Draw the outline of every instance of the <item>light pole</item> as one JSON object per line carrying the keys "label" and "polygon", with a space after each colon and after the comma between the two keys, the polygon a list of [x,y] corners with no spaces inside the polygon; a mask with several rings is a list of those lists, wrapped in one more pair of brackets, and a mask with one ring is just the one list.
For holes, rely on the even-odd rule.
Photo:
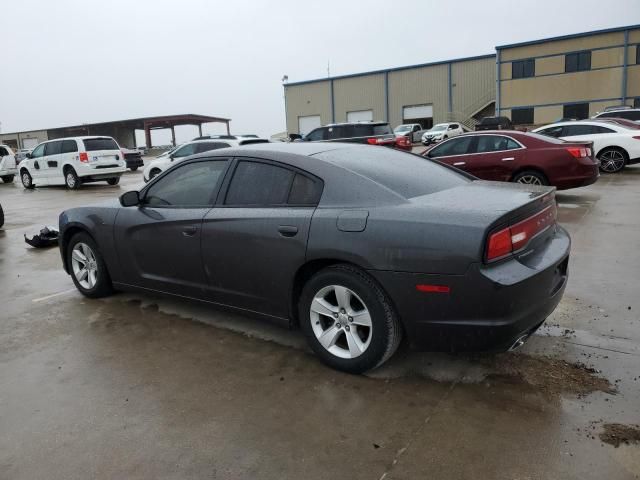
{"label": "light pole", "polygon": [[287,108],[286,89],[286,85],[288,81],[288,75],[284,74],[281,80],[281,81],[283,88],[283,92],[285,116],[285,135],[289,138],[287,115]]}

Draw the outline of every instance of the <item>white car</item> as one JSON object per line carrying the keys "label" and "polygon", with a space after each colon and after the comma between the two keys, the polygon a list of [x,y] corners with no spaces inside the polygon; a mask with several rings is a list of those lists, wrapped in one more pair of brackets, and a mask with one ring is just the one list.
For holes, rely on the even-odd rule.
{"label": "white car", "polygon": [[640,162],[640,129],[627,128],[617,123],[603,119],[603,120],[591,120],[560,122],[538,128],[532,132],[570,141],[579,140],[593,142],[593,150],[596,157],[600,162],[600,170],[607,173],[619,172],[627,165]]}
{"label": "white car", "polygon": [[395,137],[404,136],[410,137],[411,142],[413,143],[420,140],[421,134],[424,130],[420,124],[404,124],[397,126],[394,130]]}
{"label": "white car", "polygon": [[421,141],[426,146],[461,134],[469,131],[470,130],[459,123],[440,123],[423,133]]}
{"label": "white car", "polygon": [[8,145],[0,144],[0,177],[4,183],[9,183],[13,182],[14,177],[17,173],[16,163],[15,156],[13,151]]}
{"label": "white car", "polygon": [[607,109],[603,112],[596,114],[592,119],[620,118],[633,121],[640,124],[640,108],[631,108],[627,107],[625,108],[616,108]]}
{"label": "white car", "polygon": [[70,189],[77,189],[83,183],[105,181],[110,185],[115,185],[119,183],[120,177],[126,170],[126,165],[123,153],[114,138],[103,136],[85,136],[83,137],[71,137],[47,141],[40,144],[19,164],[19,172],[24,188],[31,189],[35,186],[54,185],[65,185]]}
{"label": "white car", "polygon": [[148,182],[156,176],[187,157],[195,154],[222,148],[259,143],[270,143],[267,139],[254,138],[234,139],[225,138],[223,139],[208,139],[191,141],[183,144],[157,157],[146,166],[143,172],[144,181]]}

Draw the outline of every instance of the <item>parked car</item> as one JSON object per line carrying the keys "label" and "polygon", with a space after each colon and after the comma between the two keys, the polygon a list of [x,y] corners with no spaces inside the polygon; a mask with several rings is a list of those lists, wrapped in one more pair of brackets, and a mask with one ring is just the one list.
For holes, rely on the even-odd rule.
{"label": "parked car", "polygon": [[303,137],[295,134],[290,135],[291,139],[312,142],[322,141],[325,142],[339,142],[360,143],[392,147],[396,147],[396,137],[390,126],[387,122],[354,122],[350,123],[342,123],[330,124],[316,128]]}
{"label": "parked car", "polygon": [[513,131],[487,131],[468,133],[445,141],[422,153],[428,158],[437,160],[462,170],[481,179],[539,185],[551,185],[561,189],[569,189],[588,185],[594,183],[599,175],[597,163],[593,158],[592,143],[579,141],[567,142],[538,134]]}
{"label": "parked car", "polygon": [[19,164],[19,172],[24,188],[31,189],[36,186],[53,185],[65,185],[70,189],[78,189],[82,183],[105,181],[110,185],[115,185],[119,183],[120,177],[126,170],[126,164],[119,146],[113,138],[104,136],[85,136],[81,137],[71,137],[47,141],[37,145],[28,157]]}
{"label": "parked car", "polygon": [[206,134],[208,135],[203,135],[195,138],[191,141],[201,140],[220,139],[236,140],[256,138],[261,138],[254,134],[239,135],[221,134]]}
{"label": "parked car", "polygon": [[173,150],[157,157],[148,164],[143,173],[143,177],[145,182],[149,181],[178,162],[183,160],[192,155],[213,150],[235,146],[264,143],[270,143],[267,139],[248,138],[244,139],[239,139],[201,140],[188,142],[179,146]]}
{"label": "parked car", "polygon": [[534,132],[569,141],[589,141],[593,143],[594,154],[600,162],[600,170],[607,173],[619,172],[627,165],[640,162],[640,132],[636,129],[623,126],[613,122],[592,120],[556,123],[538,128]]}
{"label": "parked car", "polygon": [[596,114],[592,119],[614,118],[612,117],[627,119],[635,122],[640,123],[640,108],[628,108],[620,108],[613,110],[606,110],[603,112]]}
{"label": "parked car", "polygon": [[394,134],[397,136],[404,136],[410,139],[411,142],[414,143],[420,141],[421,133],[425,129],[419,124],[404,124],[397,126],[394,130]]}
{"label": "parked car", "polygon": [[15,152],[15,159],[16,165],[17,165],[29,155],[32,151],[32,149],[28,149],[22,148],[24,149],[20,149]]}
{"label": "parked car", "polygon": [[136,171],[138,168],[143,166],[144,164],[142,157],[142,152],[138,149],[129,149],[122,146],[121,150],[126,162],[126,167],[132,171]]}
{"label": "parked car", "polygon": [[15,157],[13,150],[8,145],[0,144],[0,177],[4,183],[12,183],[17,172]]}
{"label": "parked car", "polygon": [[513,125],[511,121],[508,117],[500,116],[483,117],[480,122],[476,125],[475,129],[476,131],[489,130],[513,130]]}
{"label": "parked car", "polygon": [[500,185],[471,179],[468,175],[414,155],[385,148],[319,143],[280,143],[211,151],[182,161],[138,191],[127,192],[112,204],[68,209],[60,215],[60,246],[63,265],[81,294],[91,298],[109,295],[114,289],[162,292],[268,316],[286,326],[300,326],[317,356],[334,368],[357,374],[376,367],[392,356],[404,334],[415,348],[434,350],[506,350],[520,346],[548,317],[560,301],[566,285],[570,238],[556,222],[556,206],[553,188],[528,185]]}
{"label": "parked car", "polygon": [[436,125],[422,134],[421,141],[423,145],[427,146],[469,131],[468,129],[459,123],[441,123]]}
{"label": "parked car", "polygon": [[606,117],[608,118],[601,118],[597,120],[599,122],[612,123],[631,129],[636,130],[640,130],[640,123],[629,120],[616,117],[612,118]]}

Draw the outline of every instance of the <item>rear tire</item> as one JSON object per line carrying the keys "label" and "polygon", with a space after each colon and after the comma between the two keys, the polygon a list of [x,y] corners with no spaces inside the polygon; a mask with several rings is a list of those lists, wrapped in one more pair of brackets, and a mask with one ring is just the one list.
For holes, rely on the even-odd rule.
{"label": "rear tire", "polygon": [[1,204],[0,206],[0,229],[3,226],[4,222],[4,214]]}
{"label": "rear tire", "polygon": [[96,244],[90,236],[84,232],[74,234],[67,248],[67,254],[68,270],[77,289],[85,296],[91,298],[98,298],[107,296],[113,293],[113,288],[109,274],[101,254]]}
{"label": "rear tire", "polygon": [[21,180],[24,188],[27,189],[33,189],[34,187],[33,181],[31,176],[27,170],[23,169],[21,172]]}
{"label": "rear tire", "polygon": [[118,184],[120,180],[120,177],[117,177],[113,178],[107,179],[107,183],[112,186],[114,186]]}
{"label": "rear tire", "polygon": [[604,173],[617,173],[623,170],[628,161],[628,156],[623,150],[616,148],[610,147],[604,149],[598,153],[597,157],[600,162],[600,170]]}
{"label": "rear tire", "polygon": [[69,167],[65,172],[65,184],[67,188],[71,190],[75,190],[79,188],[80,184],[80,180],[77,175],[73,168]]}
{"label": "rear tire", "polygon": [[545,186],[549,185],[547,178],[541,173],[534,170],[527,170],[521,172],[514,176],[512,180],[514,183],[518,183],[530,185],[536,185]]}
{"label": "rear tire", "polygon": [[316,274],[304,285],[298,306],[300,324],[309,344],[312,349],[324,363],[331,367],[348,373],[359,374],[377,367],[387,361],[398,348],[402,335],[401,325],[389,298],[373,278],[361,270],[349,265],[335,265],[324,269]]}
{"label": "rear tire", "polygon": [[6,183],[12,183],[14,180],[14,175],[7,175],[1,177],[3,182]]}

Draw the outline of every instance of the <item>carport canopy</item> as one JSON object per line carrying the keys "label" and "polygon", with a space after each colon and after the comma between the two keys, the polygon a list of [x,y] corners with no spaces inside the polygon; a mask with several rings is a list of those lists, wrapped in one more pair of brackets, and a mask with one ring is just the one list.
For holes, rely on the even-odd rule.
{"label": "carport canopy", "polygon": [[181,115],[173,115],[157,117],[153,117],[138,119],[143,121],[143,127],[145,134],[145,140],[147,148],[152,148],[151,135],[151,129],[163,129],[167,128],[171,129],[172,139],[172,144],[176,146],[175,135],[175,126],[182,125],[197,125],[199,130],[199,136],[202,136],[202,123],[225,123],[227,134],[231,134],[229,126],[230,119],[203,115],[191,114],[183,114]]}

